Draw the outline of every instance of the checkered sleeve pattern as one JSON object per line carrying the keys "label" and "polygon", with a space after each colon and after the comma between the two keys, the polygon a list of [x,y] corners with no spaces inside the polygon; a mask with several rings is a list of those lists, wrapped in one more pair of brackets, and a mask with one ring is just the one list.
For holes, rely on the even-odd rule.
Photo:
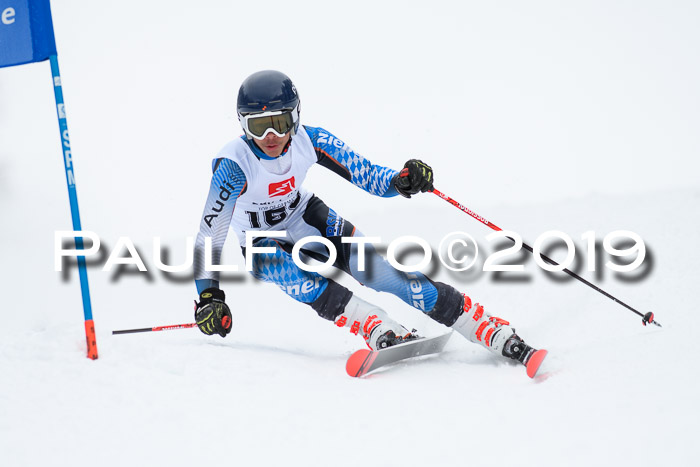
{"label": "checkered sleeve pattern", "polygon": [[373,195],[384,197],[396,196],[397,192],[390,182],[398,172],[389,168],[373,164],[367,159],[354,151],[345,143],[329,132],[321,128],[309,127],[304,127],[309,135],[318,158],[318,163],[335,172],[355,185]]}

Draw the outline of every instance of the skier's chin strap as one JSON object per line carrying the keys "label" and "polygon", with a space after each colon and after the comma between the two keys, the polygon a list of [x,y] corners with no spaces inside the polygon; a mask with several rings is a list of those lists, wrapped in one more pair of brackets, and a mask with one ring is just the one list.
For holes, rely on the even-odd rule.
{"label": "skier's chin strap", "polygon": [[[274,160],[278,158],[271,157],[265,154],[258,146],[253,139],[248,139],[244,134],[242,137],[246,142],[255,155],[259,159],[270,160]],[[292,137],[291,135],[290,138],[279,157],[285,155],[291,145]]]}

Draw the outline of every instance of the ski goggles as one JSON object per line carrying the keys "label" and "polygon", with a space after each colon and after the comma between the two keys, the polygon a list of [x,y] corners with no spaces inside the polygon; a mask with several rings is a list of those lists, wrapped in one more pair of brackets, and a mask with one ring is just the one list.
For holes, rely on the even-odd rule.
{"label": "ski goggles", "polygon": [[278,137],[282,137],[295,128],[298,117],[298,106],[291,110],[271,111],[260,113],[245,115],[239,115],[239,120],[245,132],[256,139],[261,140],[265,138],[267,134],[272,133]]}

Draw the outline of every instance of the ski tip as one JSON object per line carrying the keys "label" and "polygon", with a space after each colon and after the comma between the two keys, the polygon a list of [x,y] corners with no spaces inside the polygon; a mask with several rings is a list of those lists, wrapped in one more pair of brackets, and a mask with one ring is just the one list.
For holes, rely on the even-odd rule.
{"label": "ski tip", "polygon": [[536,351],[529,359],[526,366],[527,374],[530,378],[534,378],[548,352],[547,350],[542,349]]}
{"label": "ski tip", "polygon": [[367,367],[365,363],[370,355],[371,351],[367,349],[362,349],[353,353],[348,359],[346,365],[346,371],[349,376],[353,377],[357,377],[361,376],[366,373]]}

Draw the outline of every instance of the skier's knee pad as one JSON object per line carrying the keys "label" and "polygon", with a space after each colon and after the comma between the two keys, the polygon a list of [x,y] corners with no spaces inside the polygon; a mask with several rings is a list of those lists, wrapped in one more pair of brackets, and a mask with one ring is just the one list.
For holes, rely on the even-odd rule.
{"label": "skier's knee pad", "polygon": [[449,327],[454,324],[462,312],[464,296],[452,287],[444,283],[431,281],[438,291],[438,296],[435,304],[433,308],[427,315],[436,321]]}

